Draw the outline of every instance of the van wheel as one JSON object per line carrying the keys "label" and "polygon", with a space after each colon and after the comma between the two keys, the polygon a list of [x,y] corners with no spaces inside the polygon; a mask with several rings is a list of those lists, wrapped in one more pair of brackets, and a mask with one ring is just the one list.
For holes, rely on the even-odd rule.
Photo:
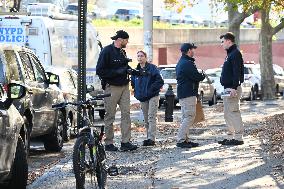
{"label": "van wheel", "polygon": [[23,140],[22,141],[21,135],[18,139],[15,157],[11,170],[10,175],[11,173],[11,178],[9,182],[9,188],[14,189],[25,189],[27,184],[28,174],[28,168],[27,157]]}
{"label": "van wheel", "polygon": [[46,135],[44,142],[44,146],[47,151],[49,151],[60,152],[63,146],[63,136],[64,118],[63,113],[60,111],[58,111],[56,126],[52,131],[50,134]]}
{"label": "van wheel", "polygon": [[72,121],[69,115],[66,119],[66,122],[63,127],[63,139],[66,143],[67,142],[70,140],[71,136]]}
{"label": "van wheel", "polygon": [[105,110],[99,110],[99,115],[102,120],[104,120],[105,114]]}

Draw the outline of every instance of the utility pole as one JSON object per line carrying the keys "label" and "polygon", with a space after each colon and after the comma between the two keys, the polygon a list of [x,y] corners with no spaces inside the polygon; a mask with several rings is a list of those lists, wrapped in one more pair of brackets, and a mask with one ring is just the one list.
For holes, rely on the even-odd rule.
{"label": "utility pole", "polygon": [[[87,17],[86,19],[87,7],[87,0],[78,0],[78,51],[78,98],[78,102],[82,102],[86,100],[86,25]],[[82,117],[79,113],[77,119],[77,125],[78,129],[83,127],[84,123],[84,121]],[[83,108],[79,107],[79,111],[81,112]],[[83,114],[85,113],[84,111]]]}
{"label": "utility pole", "polygon": [[148,56],[148,61],[151,62],[153,61],[153,0],[143,0],[143,21],[144,41],[144,48]]}

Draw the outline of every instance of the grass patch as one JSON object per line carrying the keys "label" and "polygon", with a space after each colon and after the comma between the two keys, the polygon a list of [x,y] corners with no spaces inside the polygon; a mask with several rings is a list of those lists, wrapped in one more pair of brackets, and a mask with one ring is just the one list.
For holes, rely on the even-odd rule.
{"label": "grass patch", "polygon": [[[141,19],[135,18],[128,21],[126,21],[120,20],[116,18],[111,18],[113,19],[94,19],[92,22],[94,26],[99,27],[125,27],[130,27],[143,28],[143,20]],[[174,24],[163,22],[154,21],[153,24],[153,28],[156,29],[181,29],[200,28],[207,28],[202,26],[196,27],[194,27],[190,24]]]}

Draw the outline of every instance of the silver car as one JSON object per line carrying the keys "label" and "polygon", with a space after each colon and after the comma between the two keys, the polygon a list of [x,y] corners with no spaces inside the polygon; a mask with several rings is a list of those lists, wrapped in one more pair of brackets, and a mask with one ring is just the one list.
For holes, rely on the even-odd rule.
{"label": "silver car", "polygon": [[7,94],[3,90],[2,86],[0,86],[0,146],[0,188],[26,188],[28,173],[27,155],[24,142],[25,134],[23,134],[25,127],[24,119],[16,108],[12,103],[14,99],[18,99],[25,96],[26,90],[24,86],[17,84],[12,83],[5,86]]}
{"label": "silver car", "polygon": [[[177,95],[177,87],[176,72],[175,67],[163,67],[160,71],[160,73],[164,80],[164,85],[160,91],[160,105],[164,102],[165,98],[165,94],[169,86],[170,85],[171,85],[175,94],[175,104],[179,103],[178,102]],[[199,90],[198,88],[199,97],[203,103],[207,101],[209,105],[212,105],[217,103],[217,100],[216,91],[213,86],[211,81],[206,75],[206,78],[202,81],[199,84]]]}

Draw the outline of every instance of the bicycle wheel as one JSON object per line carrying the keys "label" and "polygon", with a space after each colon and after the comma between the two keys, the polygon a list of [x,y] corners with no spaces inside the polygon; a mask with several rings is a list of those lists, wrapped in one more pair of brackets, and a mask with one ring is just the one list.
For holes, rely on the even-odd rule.
{"label": "bicycle wheel", "polygon": [[76,181],[76,188],[79,189],[84,189],[86,176],[86,173],[88,173],[88,169],[89,170],[93,168],[90,166],[91,161],[92,163],[90,152],[88,145],[88,140],[89,140],[87,136],[82,136],[78,137],[75,143],[73,150],[73,170],[75,175]]}
{"label": "bicycle wheel", "polygon": [[105,164],[105,161],[104,161],[106,157],[104,147],[102,144],[99,144],[98,147],[97,159],[98,159],[96,169],[96,176],[99,189],[105,189],[106,185],[107,177],[107,172]]}

